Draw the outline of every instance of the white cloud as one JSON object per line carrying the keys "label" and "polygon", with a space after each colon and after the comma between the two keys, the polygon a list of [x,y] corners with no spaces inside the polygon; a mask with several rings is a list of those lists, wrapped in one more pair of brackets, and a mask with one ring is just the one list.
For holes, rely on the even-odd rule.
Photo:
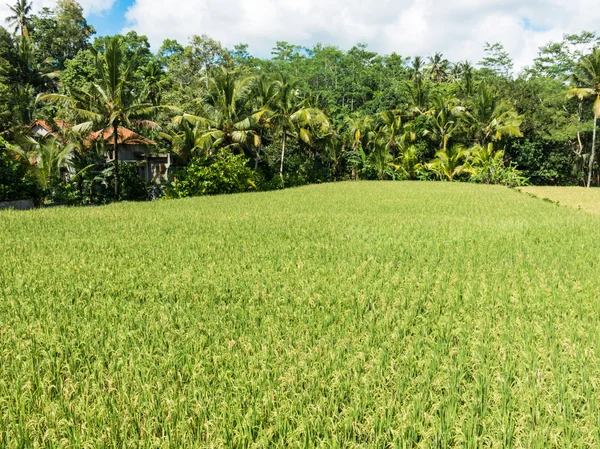
{"label": "white cloud", "polygon": [[600,22],[600,9],[594,0],[341,0],[184,0],[176,5],[162,0],[136,0],[127,13],[128,27],[148,36],[154,46],[158,47],[164,38],[175,38],[185,43],[190,35],[205,33],[229,46],[242,42],[249,44],[252,52],[265,57],[278,39],[309,46],[319,42],[348,48],[359,42],[367,42],[372,50],[388,53],[394,51],[404,56],[425,55],[441,50],[449,59],[477,61],[481,59],[485,42],[502,42],[513,57],[518,68],[530,63],[537,53],[538,47],[553,39],[561,39],[564,32],[578,32],[584,29],[597,30]]}
{"label": "white cloud", "polygon": [[551,39],[558,39],[566,32],[577,32],[584,28],[596,29],[600,13],[593,0],[530,0],[526,1],[512,0],[454,0],[450,2],[439,0],[378,1],[366,0],[305,0],[301,2],[281,0],[196,0],[180,2],[175,9],[159,0],[136,0],[126,15],[131,27],[148,36],[155,47],[165,38],[176,38],[184,42],[190,35],[206,33],[230,46],[240,42],[248,42],[252,51],[260,55],[268,55],[276,40],[285,40],[295,44],[310,45],[319,42],[338,45],[346,49],[358,42],[367,42],[372,49],[384,52],[395,51],[403,55],[427,54],[440,51],[453,60],[468,59],[476,61],[482,57],[483,43],[501,41],[514,57],[517,67],[530,63],[539,47]]}
{"label": "white cloud", "polygon": [[[110,10],[116,0],[78,0],[78,2],[82,7],[86,16],[91,13],[99,13]],[[56,4],[56,0],[34,0],[32,3],[34,13],[38,12],[45,7],[53,8]],[[5,18],[11,15],[7,1],[0,1],[0,25],[5,27]],[[8,0],[8,4],[13,5],[17,0]]]}
{"label": "white cloud", "polygon": [[[596,0],[249,0],[183,0],[175,4],[161,0],[134,0],[126,15],[128,27],[148,36],[154,48],[158,48],[164,38],[174,38],[185,44],[190,35],[206,33],[229,47],[241,42],[249,44],[251,52],[259,56],[268,56],[276,41],[287,41],[295,44],[311,46],[318,42],[336,45],[346,49],[359,42],[366,42],[372,50],[388,53],[394,51],[404,56],[425,55],[440,51],[451,60],[470,60],[475,62],[481,59],[485,42],[502,42],[513,57],[517,68],[530,63],[537,53],[539,47],[550,40],[559,40],[565,32],[578,32],[584,29],[595,31],[599,29],[600,13]],[[98,13],[110,10],[116,0],[81,0],[85,13]],[[56,0],[34,0],[35,10],[54,5]],[[0,1],[0,18],[8,16],[8,8]]]}

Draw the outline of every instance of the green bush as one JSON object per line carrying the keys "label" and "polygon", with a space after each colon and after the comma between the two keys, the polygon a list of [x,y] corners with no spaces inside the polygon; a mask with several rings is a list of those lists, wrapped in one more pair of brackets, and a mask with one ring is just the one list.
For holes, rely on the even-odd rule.
{"label": "green bush", "polygon": [[247,159],[242,155],[234,155],[224,152],[219,154],[206,157],[195,158],[185,167],[175,170],[172,182],[166,192],[167,197],[172,198],[229,193],[239,193],[254,189],[256,185],[255,178],[255,172],[247,166]]}
{"label": "green bush", "polygon": [[143,201],[148,199],[148,194],[146,182],[142,179],[140,177],[138,173],[138,167],[136,163],[119,163],[120,193],[122,199],[132,201]]}
{"label": "green bush", "polygon": [[0,201],[8,201],[26,199],[38,199],[40,194],[40,190],[36,180],[29,176],[26,164],[13,158],[11,154],[6,149],[6,142],[0,137]]}

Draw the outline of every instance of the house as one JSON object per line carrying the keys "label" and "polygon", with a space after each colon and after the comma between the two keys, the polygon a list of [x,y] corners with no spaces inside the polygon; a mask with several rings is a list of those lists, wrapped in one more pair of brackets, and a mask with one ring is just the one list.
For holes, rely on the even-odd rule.
{"label": "house", "polygon": [[[155,142],[124,127],[119,126],[117,143],[119,162],[133,163],[137,164],[139,176],[148,183],[159,183],[167,180],[167,174],[172,162],[171,153],[154,153],[151,148],[157,144]],[[112,126],[102,130],[89,133],[83,144],[89,149],[97,142],[103,142],[106,157],[109,162],[114,160],[114,152],[113,148],[114,142]],[[35,137],[44,138],[48,136],[57,136],[57,128],[65,129],[72,125],[60,120],[55,121],[56,127],[44,120],[36,120],[30,126],[30,132]]]}
{"label": "house", "polygon": [[[49,136],[56,136],[56,133],[52,126],[45,120],[36,120],[31,124],[29,128],[31,133],[34,137],[38,137],[43,138]],[[69,128],[71,125],[61,120],[56,120],[55,122],[56,126],[62,129]]]}
{"label": "house", "polygon": [[[150,148],[157,143],[126,128],[118,126],[118,133],[117,143],[119,162],[133,162],[137,163],[139,176],[149,183],[159,183],[166,180],[168,171],[171,165],[171,157],[170,153],[153,153]],[[114,160],[114,142],[113,129],[108,127],[104,129],[90,134],[86,140],[86,145],[91,147],[94,142],[100,141],[104,142],[108,162]]]}

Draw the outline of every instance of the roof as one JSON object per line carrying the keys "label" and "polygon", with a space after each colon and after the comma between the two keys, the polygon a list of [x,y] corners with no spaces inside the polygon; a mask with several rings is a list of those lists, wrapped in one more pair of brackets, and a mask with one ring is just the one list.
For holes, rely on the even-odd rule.
{"label": "roof", "polygon": [[[36,125],[41,127],[49,133],[53,135],[55,134],[55,129],[48,121],[40,119],[41,120],[36,120],[30,125],[29,129],[33,129]],[[70,124],[62,120],[57,120],[54,122],[59,128],[63,129],[71,127]]]}
{"label": "roof", "polygon": [[[118,129],[118,135],[117,144],[134,145],[155,145],[157,144],[153,141],[126,128],[119,126]],[[90,144],[95,141],[101,139],[108,145],[113,145],[114,143],[112,127],[108,127],[102,130],[90,133],[85,142]]]}
{"label": "roof", "polygon": [[[156,145],[155,142],[126,128],[119,126],[117,143],[127,145]],[[102,139],[106,144],[111,145],[113,144],[113,130],[111,126],[99,131],[90,132],[85,141],[86,146],[91,146],[92,143],[97,140]],[[54,122],[56,126],[51,125],[48,121],[42,119],[33,121],[29,127],[31,131],[36,125],[46,130],[51,135],[56,137],[56,127],[62,129],[70,128],[72,125],[62,120],[57,120]]]}

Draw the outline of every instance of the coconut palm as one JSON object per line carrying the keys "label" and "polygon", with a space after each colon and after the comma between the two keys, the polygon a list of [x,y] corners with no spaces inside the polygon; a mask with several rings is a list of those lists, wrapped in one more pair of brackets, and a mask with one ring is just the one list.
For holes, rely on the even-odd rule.
{"label": "coconut palm", "polygon": [[453,181],[455,177],[460,175],[469,171],[469,167],[467,163],[469,158],[469,151],[458,145],[454,145],[448,150],[441,150],[437,152],[433,161],[428,164],[428,168],[434,172],[439,177],[449,181]]}
{"label": "coconut palm", "polygon": [[429,57],[429,75],[432,80],[439,83],[443,82],[447,79],[448,73],[449,61],[443,57],[443,56],[439,51],[432,56]]}
{"label": "coconut palm", "polygon": [[413,144],[403,151],[401,155],[390,165],[405,178],[409,180],[416,179],[423,165],[420,161],[417,149]]}
{"label": "coconut palm", "polygon": [[425,113],[428,117],[428,127],[423,133],[423,135],[429,135],[435,141],[439,143],[439,149],[446,153],[448,143],[458,129],[463,115],[466,109],[459,104],[456,98],[443,95],[436,95],[432,101],[432,108]]}
{"label": "coconut palm", "polygon": [[477,93],[471,102],[470,110],[467,116],[470,122],[472,134],[474,138],[480,145],[485,146],[490,142],[498,142],[507,137],[522,137],[520,127],[523,117],[517,113],[513,106],[502,101],[486,84],[482,83],[479,87]]}
{"label": "coconut palm", "polygon": [[277,98],[273,105],[272,115],[269,117],[269,121],[277,131],[282,142],[282,146],[280,166],[280,176],[282,187],[284,184],[284,179],[283,175],[286,146],[288,137],[295,137],[299,142],[310,145],[315,132],[326,132],[329,128],[329,121],[326,115],[319,109],[311,107],[305,107],[304,100],[300,97],[299,88],[299,82],[295,80],[291,80],[282,76],[277,81]]}
{"label": "coconut palm", "polygon": [[192,124],[185,120],[179,124],[179,131],[170,131],[167,133],[160,132],[159,136],[170,143],[172,152],[176,155],[177,162],[185,165],[193,158],[197,156],[201,153],[206,153],[205,150],[203,137],[204,131],[197,126],[192,125]]}
{"label": "coconut palm", "polygon": [[370,142],[374,139],[376,122],[372,116],[368,115],[362,115],[359,113],[355,113],[345,119],[345,129],[350,138],[352,150],[356,150],[359,147],[366,151]]}
{"label": "coconut palm", "polygon": [[264,138],[265,134],[270,127],[268,117],[272,114],[274,106],[277,100],[279,83],[275,80],[263,73],[262,75],[254,79],[253,88],[253,93],[256,110],[263,112],[258,121],[257,126],[257,132],[258,136],[256,148],[254,170],[258,169],[258,165],[260,160],[262,146],[264,142]]}
{"label": "coconut palm", "polygon": [[30,162],[31,169],[37,178],[42,189],[47,190],[50,186],[52,181],[60,178],[63,170],[72,167],[71,158],[76,147],[71,144],[65,144],[57,137],[50,137],[38,141],[30,137],[23,137],[18,144],[12,147],[12,150],[21,157]]}
{"label": "coconut palm", "polygon": [[32,4],[26,0],[17,0],[16,4],[12,6],[7,4],[12,14],[6,18],[6,22],[12,27],[14,27],[15,36],[20,29],[21,36],[29,37],[29,28],[30,18],[29,16],[31,12],[32,8]]}
{"label": "coconut palm", "polygon": [[379,127],[378,132],[379,139],[384,139],[387,150],[392,156],[394,159],[398,154],[398,150],[401,144],[401,140],[404,136],[404,129],[401,111],[395,110],[391,110],[387,111],[384,111],[378,114]]}
{"label": "coconut palm", "polygon": [[377,139],[373,144],[373,148],[369,156],[370,163],[375,169],[379,180],[383,180],[387,172],[391,167],[390,163],[394,159],[388,150],[388,147],[384,139]]}
{"label": "coconut palm", "polygon": [[[39,100],[63,103],[74,114],[76,119],[82,118],[92,123],[111,128],[112,132],[111,143],[113,147],[114,157],[115,199],[119,199],[119,162],[118,145],[119,135],[118,130],[121,125],[130,126],[136,117],[141,117],[156,109],[152,104],[144,101],[141,97],[136,97],[129,84],[129,66],[125,61],[125,44],[121,36],[115,36],[107,42],[103,52],[98,55],[98,71],[100,75],[98,83],[94,83],[81,90],[73,92],[69,95],[65,94],[51,94],[39,96]],[[146,120],[139,120],[135,123],[140,127],[157,127],[156,123]]]}
{"label": "coconut palm", "polygon": [[588,172],[587,187],[590,188],[595,160],[595,153],[597,130],[597,121],[600,116],[600,48],[595,48],[591,54],[581,59],[572,78],[575,87],[571,88],[567,94],[572,97],[577,96],[581,102],[584,98],[591,97],[594,99],[592,108],[593,116],[593,126],[592,145],[588,164]]}
{"label": "coconut palm", "polygon": [[419,55],[413,58],[411,67],[409,69],[410,81],[407,85],[410,98],[412,103],[417,110],[421,111],[425,109],[428,101],[428,84],[423,76],[423,72],[425,65],[423,60]]}
{"label": "coconut palm", "polygon": [[176,123],[185,120],[203,130],[202,145],[209,154],[215,148],[226,148],[235,152],[247,152],[250,146],[258,144],[256,129],[258,122],[265,111],[255,111],[251,95],[252,77],[241,76],[238,71],[222,68],[204,79],[207,88],[197,100],[199,104],[199,112],[195,115],[185,115],[176,118]]}
{"label": "coconut palm", "polygon": [[484,146],[477,144],[469,150],[469,159],[468,164],[470,171],[480,179],[483,183],[490,183],[494,181],[495,176],[504,166],[504,150],[495,150],[493,142],[490,142]]}

